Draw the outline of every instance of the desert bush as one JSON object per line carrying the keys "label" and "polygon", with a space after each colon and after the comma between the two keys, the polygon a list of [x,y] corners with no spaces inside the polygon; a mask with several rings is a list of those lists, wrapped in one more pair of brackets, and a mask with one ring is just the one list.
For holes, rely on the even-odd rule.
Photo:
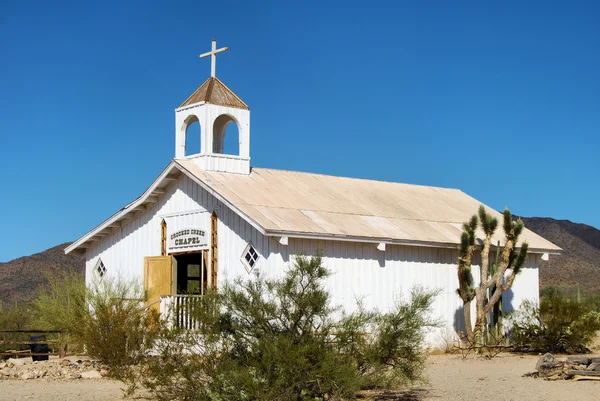
{"label": "desert bush", "polygon": [[552,291],[546,293],[541,299],[540,306],[526,301],[520,310],[511,317],[512,327],[509,333],[509,340],[518,350],[537,352],[572,353],[585,353],[590,351],[587,347],[600,329],[600,313],[588,304],[576,301],[564,295],[559,291]]}
{"label": "desert bush", "polygon": [[143,288],[138,282],[106,277],[92,285],[88,290],[87,300],[89,307],[86,311],[80,333],[86,348],[87,354],[114,368],[138,363],[152,344],[152,332],[148,330],[148,313],[143,304],[144,298]]}
{"label": "desert bush", "polygon": [[584,295],[582,302],[586,303],[587,304],[594,310],[598,312],[600,312],[600,292],[592,292],[594,293],[589,293]]}
{"label": "desert bush", "polygon": [[417,287],[412,289],[408,300],[397,302],[392,311],[388,313],[366,312],[361,306],[356,313],[344,317],[339,324],[336,339],[341,352],[351,357],[362,379],[361,388],[387,388],[423,380],[422,375],[425,361],[424,346],[424,334],[425,330],[439,326],[439,322],[429,316],[432,303],[438,291],[428,291]]}
{"label": "desert bush", "polygon": [[35,313],[36,325],[42,329],[61,330],[66,341],[80,351],[84,346],[88,355],[99,360],[117,372],[121,367],[137,363],[149,348],[151,343],[151,333],[148,329],[149,322],[147,310],[143,307],[144,293],[142,286],[135,282],[117,277],[106,277],[93,283],[87,288],[81,276],[65,274],[49,278],[49,286],[39,292],[33,303]]}
{"label": "desert bush", "polygon": [[[29,304],[18,303],[7,305],[0,303],[0,330],[24,330],[31,329],[31,317],[32,313]],[[23,349],[27,349],[28,345],[19,345],[10,342],[12,341],[25,341],[29,340],[29,336],[27,334],[19,333],[0,333],[0,352],[4,352],[8,350]]]}
{"label": "desert bush", "polygon": [[339,318],[338,309],[330,305],[330,297],[322,282],[329,274],[319,257],[299,257],[283,278],[270,280],[257,273],[253,279],[225,286],[220,292],[205,295],[195,314],[201,329],[192,333],[176,329],[162,330],[155,344],[158,356],[143,361],[139,378],[161,400],[312,400],[352,398],[361,387],[385,386],[421,379],[424,359],[422,350],[424,330],[433,323],[426,317],[435,294],[415,290],[408,302],[401,303],[389,314],[368,312],[361,308],[356,313]]}
{"label": "desert bush", "polygon": [[31,328],[32,316],[30,304],[18,303],[7,305],[0,302],[0,330],[25,330]]}
{"label": "desert bush", "polygon": [[84,278],[81,274],[77,274],[70,272],[60,272],[56,274],[47,276],[48,285],[38,290],[34,299],[31,304],[34,317],[34,324],[37,328],[45,330],[59,330],[69,337],[69,342],[76,344],[81,349],[83,344],[83,340],[80,329],[83,325],[87,311],[87,290],[85,284]]}

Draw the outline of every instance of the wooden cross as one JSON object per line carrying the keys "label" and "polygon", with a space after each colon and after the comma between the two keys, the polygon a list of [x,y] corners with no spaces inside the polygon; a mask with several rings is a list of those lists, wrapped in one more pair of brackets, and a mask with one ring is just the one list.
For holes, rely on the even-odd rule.
{"label": "wooden cross", "polygon": [[212,39],[212,50],[209,52],[200,55],[199,58],[203,58],[206,57],[211,56],[211,77],[215,77],[216,75],[216,54],[223,52],[228,50],[228,47],[224,47],[219,49],[216,48],[216,39]]}

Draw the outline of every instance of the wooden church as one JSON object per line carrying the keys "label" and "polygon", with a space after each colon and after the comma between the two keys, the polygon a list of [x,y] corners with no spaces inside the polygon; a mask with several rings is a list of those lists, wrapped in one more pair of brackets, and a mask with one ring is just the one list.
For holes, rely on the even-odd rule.
{"label": "wooden church", "polygon": [[[332,273],[327,283],[334,304],[351,311],[359,298],[368,307],[386,311],[415,285],[442,290],[434,304],[434,314],[445,322],[447,326],[429,340],[435,342],[462,329],[461,301],[457,295],[457,251],[463,224],[475,213],[481,203],[460,190],[251,167],[250,162],[250,111],[248,105],[215,76],[215,56],[228,48],[217,49],[214,39],[211,51],[202,55],[212,57],[212,75],[175,110],[175,157],[142,195],[72,244],[64,251],[85,253],[86,279],[90,283],[96,276],[117,275],[143,280],[153,305],[166,316],[172,305],[182,305],[202,295],[206,288],[216,287],[259,270],[270,276],[280,276],[299,254],[313,255],[321,251],[325,265]],[[537,302],[539,295],[538,260],[560,252],[560,248],[529,230],[524,230],[520,240],[529,242],[529,255],[525,267],[510,291],[504,294],[504,309],[515,309],[526,298]],[[186,156],[186,133],[188,126],[197,121],[201,128],[201,153]],[[225,129],[230,124],[236,124],[239,132],[239,155],[223,154]],[[500,214],[488,207],[488,212],[501,218]],[[502,230],[498,230],[496,241],[502,240]],[[178,324],[190,325],[183,316]]]}

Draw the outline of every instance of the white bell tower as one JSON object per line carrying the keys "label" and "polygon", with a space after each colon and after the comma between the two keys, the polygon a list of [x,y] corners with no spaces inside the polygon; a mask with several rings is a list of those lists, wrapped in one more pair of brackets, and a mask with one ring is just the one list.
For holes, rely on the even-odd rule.
{"label": "white bell tower", "polygon": [[[212,51],[200,55],[200,58],[211,56],[211,77],[206,81],[175,110],[176,116],[176,141],[175,158],[185,158],[192,159],[197,166],[204,170],[240,174],[250,174],[250,112],[248,106],[223,83],[215,76],[216,62],[216,54],[226,51],[227,47],[216,49],[216,39],[212,39]],[[237,124],[239,139],[239,155],[223,154],[225,133],[227,126],[232,123]],[[200,126],[200,153],[186,155],[186,132],[189,125],[197,121]]]}

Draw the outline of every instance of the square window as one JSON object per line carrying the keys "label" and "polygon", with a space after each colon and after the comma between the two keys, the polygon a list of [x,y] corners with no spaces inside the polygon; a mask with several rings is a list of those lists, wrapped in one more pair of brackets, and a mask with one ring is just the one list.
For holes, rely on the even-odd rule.
{"label": "square window", "polygon": [[245,267],[248,273],[250,273],[256,265],[259,258],[259,255],[255,248],[250,244],[248,244],[242,255],[241,260],[242,263]]}
{"label": "square window", "polygon": [[190,294],[199,294],[200,292],[200,281],[198,280],[187,280],[187,293]]}
{"label": "square window", "polygon": [[188,272],[187,273],[188,277],[192,277],[197,278],[195,277],[200,277],[200,265],[194,264],[189,264],[187,267]]}

